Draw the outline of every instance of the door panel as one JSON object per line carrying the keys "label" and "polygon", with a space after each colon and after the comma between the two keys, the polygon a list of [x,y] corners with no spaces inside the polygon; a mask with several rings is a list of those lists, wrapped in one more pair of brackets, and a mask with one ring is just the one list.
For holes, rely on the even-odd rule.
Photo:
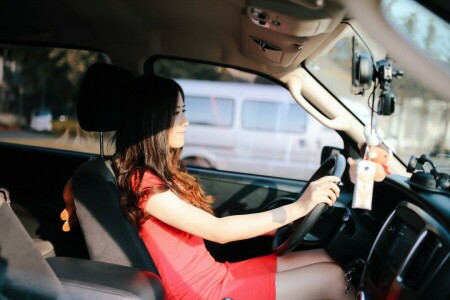
{"label": "door panel", "polygon": [[291,197],[295,198],[305,183],[303,181],[254,175],[220,171],[193,167],[189,167],[188,171],[199,179],[202,186],[208,194],[215,196],[214,209],[217,215],[221,217],[229,215],[250,213],[261,211],[261,208],[281,197]]}
{"label": "door panel", "polygon": [[[214,204],[214,210],[217,216],[222,217],[229,215],[251,213],[263,211],[264,208],[275,202],[284,201],[288,198],[294,199],[305,183],[298,180],[294,180],[251,175],[207,169],[189,167],[188,171],[199,179],[202,186],[207,193],[216,197]],[[205,241],[206,246],[210,252],[217,261],[238,261],[261,255],[265,255],[271,253],[272,236],[261,236],[250,239],[223,244],[217,244],[209,241]]]}

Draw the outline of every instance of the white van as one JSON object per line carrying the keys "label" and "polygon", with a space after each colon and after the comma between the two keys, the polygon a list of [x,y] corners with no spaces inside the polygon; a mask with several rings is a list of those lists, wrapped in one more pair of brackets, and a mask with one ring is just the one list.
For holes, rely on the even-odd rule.
{"label": "white van", "polygon": [[324,145],[342,148],[343,143],[340,137],[336,132],[325,127],[305,112],[293,99],[288,91],[277,85],[205,81],[181,79],[176,81],[182,86],[185,93],[186,113],[190,125],[188,129],[182,158],[190,165],[194,165],[232,171],[299,179],[308,179],[320,164],[321,151]]}
{"label": "white van", "polygon": [[48,108],[37,108],[32,110],[30,120],[30,129],[34,131],[43,132],[48,132],[52,131],[52,120],[53,118],[51,110]]}

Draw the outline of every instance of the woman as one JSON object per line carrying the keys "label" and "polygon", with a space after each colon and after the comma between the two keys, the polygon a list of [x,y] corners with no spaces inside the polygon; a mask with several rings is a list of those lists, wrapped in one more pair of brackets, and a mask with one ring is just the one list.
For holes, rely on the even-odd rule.
{"label": "woman", "polygon": [[324,202],[331,206],[339,196],[338,177],[328,176],[311,183],[302,196],[294,203],[265,212],[216,218],[211,207],[212,197],[206,195],[195,178],[186,172],[180,162],[180,155],[183,145],[188,122],[185,116],[184,94],[181,88],[175,81],[157,76],[144,75],[136,79],[125,95],[120,124],[115,136],[116,152],[113,165],[121,192],[121,205],[129,219],[136,225],[159,271],[169,299],[223,299],[227,297],[234,299],[302,299],[321,298],[350,299],[350,295],[343,293],[346,287],[343,272],[323,250],[296,252],[280,257],[269,255],[233,263],[217,263],[205,247],[204,239],[219,243],[224,243],[251,238],[270,232],[307,214],[317,203]]}

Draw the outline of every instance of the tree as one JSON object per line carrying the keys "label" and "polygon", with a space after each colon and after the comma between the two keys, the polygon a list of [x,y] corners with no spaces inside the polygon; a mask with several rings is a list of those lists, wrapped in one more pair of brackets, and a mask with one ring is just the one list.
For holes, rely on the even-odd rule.
{"label": "tree", "polygon": [[102,53],[82,50],[74,50],[54,48],[32,47],[8,47],[6,60],[13,62],[17,66],[14,70],[10,70],[9,78],[6,78],[12,88],[12,99],[19,99],[19,92],[23,90],[23,104],[17,103],[16,110],[21,109],[27,116],[34,107],[46,106],[57,112],[74,111],[78,91],[81,78],[91,64],[98,61],[106,61],[105,57]]}

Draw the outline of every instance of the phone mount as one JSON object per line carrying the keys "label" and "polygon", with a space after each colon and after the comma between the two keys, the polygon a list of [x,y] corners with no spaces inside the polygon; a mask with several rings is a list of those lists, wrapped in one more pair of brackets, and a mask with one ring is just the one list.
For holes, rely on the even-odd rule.
{"label": "phone mount", "polygon": [[438,193],[442,193],[450,195],[450,175],[445,173],[439,172],[436,167],[434,163],[424,154],[417,158],[414,156],[411,157],[407,167],[407,172],[412,173],[411,178],[407,182],[411,185],[418,188],[428,191]]}
{"label": "phone mount", "polygon": [[374,62],[373,56],[357,50],[357,42],[355,37],[353,37],[352,46],[353,53],[352,60],[352,86],[358,89],[357,94],[363,95],[365,90],[369,89],[372,83],[377,81],[380,86],[380,91],[378,104],[376,113],[380,115],[391,115],[395,110],[395,103],[396,99],[394,93],[391,92],[391,83],[394,78],[402,78],[404,74],[403,70],[394,69],[393,62],[391,59],[387,58]]}

